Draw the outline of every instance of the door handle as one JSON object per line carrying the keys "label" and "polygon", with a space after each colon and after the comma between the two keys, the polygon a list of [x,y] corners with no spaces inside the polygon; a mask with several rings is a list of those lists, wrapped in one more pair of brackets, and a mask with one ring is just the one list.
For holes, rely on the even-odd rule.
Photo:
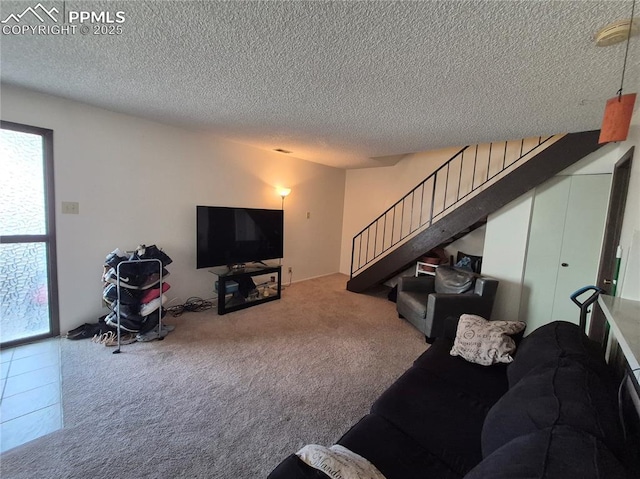
{"label": "door handle", "polygon": [[613,283],[612,280],[605,279],[603,282],[605,285],[609,285]]}
{"label": "door handle", "polygon": [[570,265],[567,263],[561,263],[561,266],[563,267],[567,267]]}

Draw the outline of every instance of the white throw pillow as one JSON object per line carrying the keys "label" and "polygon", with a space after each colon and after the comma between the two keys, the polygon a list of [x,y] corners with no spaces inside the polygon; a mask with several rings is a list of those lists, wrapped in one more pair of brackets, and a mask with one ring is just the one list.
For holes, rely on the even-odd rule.
{"label": "white throw pillow", "polygon": [[365,458],[340,445],[334,445],[329,448],[319,445],[310,444],[305,446],[296,453],[301,460],[310,466],[325,473],[328,476],[332,478],[349,479],[385,479],[381,472]]}
{"label": "white throw pillow", "polygon": [[459,321],[453,347],[449,353],[453,356],[459,356],[470,362],[486,366],[498,363],[510,363],[514,360],[511,355],[516,349],[515,341],[509,336],[525,330],[526,324],[520,321],[489,321],[477,315],[462,314]]}

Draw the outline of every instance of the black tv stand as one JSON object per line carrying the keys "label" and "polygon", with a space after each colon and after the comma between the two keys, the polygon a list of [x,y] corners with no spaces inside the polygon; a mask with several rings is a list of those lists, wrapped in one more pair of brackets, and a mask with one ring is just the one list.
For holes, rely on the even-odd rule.
{"label": "black tv stand", "polygon": [[[244,265],[244,267],[230,269],[223,273],[214,273],[218,275],[218,314],[221,315],[267,302],[277,300],[281,298],[281,266],[248,266]],[[240,283],[255,276],[266,275],[275,272],[277,288],[274,292],[269,286],[250,292],[247,298],[238,293],[234,293],[228,300],[226,295],[227,287],[227,283],[234,281]]]}

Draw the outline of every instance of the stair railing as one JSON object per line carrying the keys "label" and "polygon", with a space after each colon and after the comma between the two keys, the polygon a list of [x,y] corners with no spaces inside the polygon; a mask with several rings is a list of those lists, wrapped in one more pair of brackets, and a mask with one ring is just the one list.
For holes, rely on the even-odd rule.
{"label": "stair railing", "polygon": [[554,136],[550,136],[469,146],[464,147],[353,237],[352,242],[351,269],[350,278],[382,255],[418,231],[428,227],[461,204],[472,195],[480,191],[500,175],[506,174],[517,167],[525,157],[532,156],[549,145]]}

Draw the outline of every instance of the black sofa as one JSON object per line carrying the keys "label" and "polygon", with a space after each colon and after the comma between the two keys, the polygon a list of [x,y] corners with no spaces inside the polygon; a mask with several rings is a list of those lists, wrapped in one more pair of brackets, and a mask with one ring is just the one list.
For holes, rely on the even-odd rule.
{"label": "black sofa", "polygon": [[[557,321],[539,328],[521,341],[511,364],[483,366],[449,355],[456,329],[449,326],[447,337],[438,338],[395,383],[390,386],[373,405],[369,413],[339,439],[338,443],[368,460],[388,479],[571,478],[626,478],[630,476],[624,467],[625,449],[617,408],[617,386],[603,358],[599,345],[591,341],[572,323]],[[272,479],[325,479],[329,476],[301,461],[297,455],[291,454],[267,478]]]}

